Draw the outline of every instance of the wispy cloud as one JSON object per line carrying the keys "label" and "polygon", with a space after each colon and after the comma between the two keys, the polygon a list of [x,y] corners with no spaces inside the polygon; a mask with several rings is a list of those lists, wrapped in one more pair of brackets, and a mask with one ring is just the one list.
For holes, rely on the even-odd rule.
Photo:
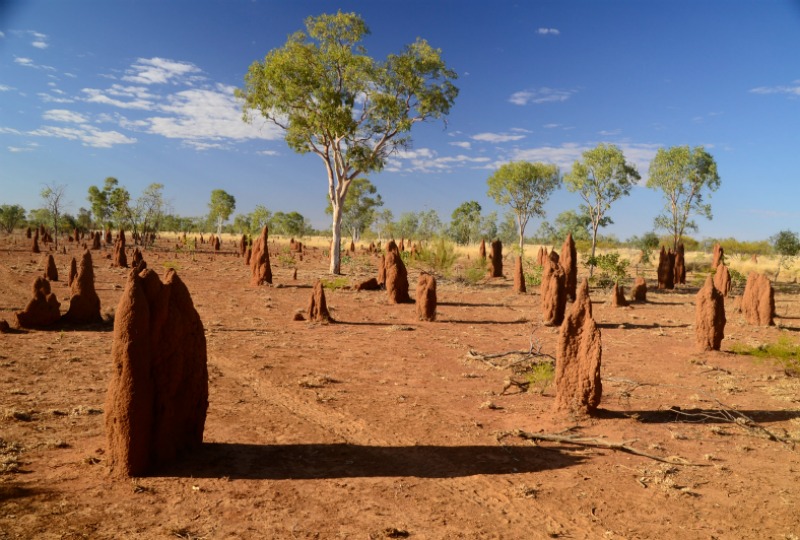
{"label": "wispy cloud", "polygon": [[471,143],[467,141],[460,141],[456,142],[450,142],[449,145],[450,145],[458,147],[465,149],[470,149],[471,147]]}
{"label": "wispy cloud", "polygon": [[45,65],[36,64],[31,58],[14,56],[14,62],[19,65],[26,67],[48,71],[56,71],[54,67]]}
{"label": "wispy cloud", "polygon": [[482,164],[492,161],[487,157],[473,157],[462,154],[451,156],[439,156],[436,151],[428,148],[399,151],[389,159],[385,171],[390,172],[411,172],[424,173],[449,172],[457,168],[469,165]]}
{"label": "wispy cloud", "polygon": [[766,95],[771,94],[787,94],[791,96],[800,96],[800,80],[795,80],[790,85],[770,86],[763,86],[754,88],[749,91],[751,93]]}
{"label": "wispy cloud", "polygon": [[13,88],[9,86],[2,84],[0,84],[0,92],[5,92],[13,90]]}
{"label": "wispy cloud", "polygon": [[618,135],[621,133],[621,129],[615,129],[611,130],[602,130],[598,132],[598,134],[605,137],[608,136],[613,136]]}
{"label": "wispy cloud", "polygon": [[574,90],[569,90],[555,89],[547,87],[542,87],[537,89],[519,91],[514,93],[509,97],[508,101],[516,105],[523,106],[531,103],[538,104],[556,102],[562,102],[567,100],[577,92]]}
{"label": "wispy cloud", "polygon": [[203,71],[193,64],[188,62],[182,62],[156,57],[148,59],[139,58],[126,72],[122,79],[128,82],[151,85],[152,84],[178,83],[179,82],[185,83],[201,79],[197,74]]}
{"label": "wispy cloud", "polygon": [[553,28],[552,28],[541,27],[537,29],[537,34],[542,35],[560,35],[560,30]]}
{"label": "wispy cloud", "polygon": [[518,134],[496,133],[485,132],[471,136],[473,140],[484,142],[497,143],[515,141],[523,139],[526,136]]}
{"label": "wispy cloud", "polygon": [[31,44],[34,47],[40,49],[46,49],[50,46],[47,41],[48,40],[48,36],[44,34],[39,32],[31,31],[30,33],[34,40]]}
{"label": "wispy cloud", "polygon": [[53,109],[43,112],[42,118],[46,120],[59,122],[85,124],[89,121],[87,117],[79,113],[62,109]]}
{"label": "wispy cloud", "polygon": [[280,155],[280,153],[276,151],[272,150],[264,150],[256,152],[259,155],[272,156],[276,156]]}
{"label": "wispy cloud", "polygon": [[49,94],[43,92],[36,95],[45,103],[60,103],[58,104],[74,103],[75,101],[74,99],[58,96],[53,96]]}
{"label": "wispy cloud", "polygon": [[[508,161],[515,161],[522,160],[536,162],[552,163],[558,165],[562,172],[570,170],[575,161],[581,159],[583,152],[597,147],[596,141],[588,143],[565,143],[559,146],[547,146],[517,149],[510,154]],[[623,152],[627,161],[635,165],[642,178],[642,182],[646,181],[649,170],[649,165],[661,145],[644,143],[624,143],[617,145]],[[506,161],[500,161],[491,164],[491,168],[495,168],[501,165]]]}
{"label": "wispy cloud", "polygon": [[103,90],[92,88],[85,88],[80,91],[86,95],[85,101],[92,103],[104,104],[124,109],[145,110],[153,110],[156,106],[154,101],[157,96],[149,92],[146,87],[132,86],[126,86],[118,84],[113,84],[110,88]]}

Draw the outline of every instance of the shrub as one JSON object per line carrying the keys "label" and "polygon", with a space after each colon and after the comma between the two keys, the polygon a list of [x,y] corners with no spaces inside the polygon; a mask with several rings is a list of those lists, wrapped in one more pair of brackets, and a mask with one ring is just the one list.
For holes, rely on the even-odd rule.
{"label": "shrub", "polygon": [[531,268],[531,271],[524,274],[527,287],[537,287],[541,285],[542,279],[543,270],[543,266],[534,264]]}
{"label": "shrub", "polygon": [[[450,241],[443,237],[439,237],[420,249],[418,262],[428,270],[437,274],[449,277],[452,273],[454,265],[458,258],[456,253],[454,244]],[[401,256],[406,264],[410,256],[409,252],[403,252]]]}
{"label": "shrub", "polygon": [[528,390],[529,392],[534,391],[541,395],[553,381],[555,371],[554,364],[550,362],[543,362],[533,365],[525,374],[525,380],[529,383]]}
{"label": "shrub", "polygon": [[334,291],[347,288],[349,285],[348,279],[344,277],[339,277],[328,280],[326,279],[321,280],[324,288],[329,290]]}
{"label": "shrub", "polygon": [[592,284],[603,288],[608,287],[627,278],[627,271],[630,261],[620,258],[619,252],[611,252],[601,255],[592,256],[585,257],[584,266],[588,268],[593,266],[599,271],[592,275],[591,280]]}

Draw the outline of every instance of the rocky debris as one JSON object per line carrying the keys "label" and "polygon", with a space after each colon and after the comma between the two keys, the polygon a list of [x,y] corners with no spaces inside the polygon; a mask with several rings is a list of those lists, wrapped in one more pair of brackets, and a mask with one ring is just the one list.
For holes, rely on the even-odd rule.
{"label": "rocky debris", "polygon": [[46,279],[50,281],[58,281],[58,271],[52,254],[48,254],[46,258],[45,264],[45,268],[43,276]]}
{"label": "rocky debris", "polygon": [[522,257],[517,255],[516,260],[514,275],[514,291],[521,294],[527,292],[526,287],[525,278],[523,268]]}
{"label": "rocky debris", "polygon": [[775,306],[774,301],[774,291],[770,281],[764,274],[753,272],[749,274],[741,302],[741,309],[748,324],[759,326],[770,326],[774,325]]}
{"label": "rocky debris", "polygon": [[558,410],[589,414],[596,410],[601,401],[602,394],[601,369],[602,344],[600,331],[592,317],[591,301],[589,297],[588,281],[585,277],[577,291],[576,299],[560,328],[556,354],[555,376],[556,394],[555,408]]}
{"label": "rocky debris", "polygon": [[685,256],[684,243],[679,242],[676,249],[673,274],[674,276],[674,282],[678,284],[686,284],[686,278]]}
{"label": "rocky debris", "polygon": [[437,300],[436,289],[436,281],[433,275],[425,273],[421,273],[418,280],[416,292],[416,310],[419,320],[426,321],[434,321],[436,317]]}
{"label": "rocky debris", "polygon": [[634,302],[647,302],[647,287],[645,278],[641,276],[636,276],[633,287],[631,293],[631,300]]}
{"label": "rocky debris", "polygon": [[71,285],[70,307],[62,319],[74,324],[90,324],[102,321],[100,309],[100,300],[95,289],[92,259],[90,250],[84,250],[77,273]]}
{"label": "rocky debris", "polygon": [[696,295],[696,305],[695,328],[697,349],[701,351],[720,350],[721,342],[724,336],[724,330],[726,322],[724,298],[721,292],[714,286],[713,279],[709,274],[704,285]]}
{"label": "rocky debris", "polygon": [[268,236],[268,228],[265,224],[260,235],[253,244],[250,260],[251,272],[252,276],[251,283],[256,286],[267,284],[272,284],[272,275],[269,255]]}
{"label": "rocky debris", "polygon": [[490,266],[489,273],[489,277],[494,278],[499,277],[503,277],[502,247],[500,239],[496,239],[491,242]]}
{"label": "rocky debris", "polygon": [[142,476],[153,472],[159,466],[173,461],[180,455],[201,446],[208,404],[208,382],[206,341],[202,322],[194,306],[188,290],[173,269],[169,269],[163,283],[153,270],[131,271],[116,311],[112,348],[112,375],[105,402],[107,450],[106,454],[112,473],[117,476]]}
{"label": "rocky debris", "polygon": [[714,285],[724,297],[727,297],[732,287],[732,283],[730,273],[726,265],[724,263],[717,266],[714,275]]}
{"label": "rocky debris", "polygon": [[60,311],[60,304],[57,299],[56,295],[51,292],[50,282],[46,279],[42,277],[37,277],[33,284],[33,297],[29,302],[24,310],[15,314],[18,326],[24,328],[37,328],[50,326],[58,322],[61,316]]}
{"label": "rocky debris", "polygon": [[321,280],[317,280],[314,286],[308,309],[308,320],[314,322],[334,322],[328,311],[325,297],[323,284]]}
{"label": "rocky debris", "polygon": [[553,251],[545,262],[543,269],[540,291],[542,306],[542,315],[543,323],[548,326],[557,326],[561,324],[564,319],[567,299],[565,286],[566,276],[564,269],[558,262],[558,255]]}

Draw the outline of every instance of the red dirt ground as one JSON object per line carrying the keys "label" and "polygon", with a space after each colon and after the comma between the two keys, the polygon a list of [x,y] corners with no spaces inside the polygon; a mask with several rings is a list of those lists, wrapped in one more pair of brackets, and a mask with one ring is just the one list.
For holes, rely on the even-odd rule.
{"label": "red dirt ground", "polygon": [[[162,249],[144,252],[146,262],[163,276],[166,266],[174,267],[188,287],[205,326],[209,356],[210,401],[203,449],[150,477],[118,482],[110,478],[104,458],[104,399],[109,380],[112,328],[110,324],[0,334],[0,539],[21,538],[411,538],[796,539],[800,537],[800,456],[793,444],[765,438],[763,428],[783,439],[800,439],[800,382],[772,363],[730,353],[731,344],[773,342],[785,334],[796,343],[800,325],[798,291],[788,286],[777,295],[778,328],[748,327],[727,299],[728,324],[721,352],[698,354],[694,348],[694,286],[649,293],[649,303],[611,309],[608,291],[593,289],[594,317],[602,329],[604,394],[599,415],[587,419],[553,415],[553,385],[540,392],[502,391],[512,373],[467,356],[470,349],[485,354],[528,349],[532,335],[547,353],[554,353],[558,329],[541,327],[539,293],[513,294],[511,274],[472,286],[439,277],[437,322],[418,322],[413,305],[389,305],[385,292],[325,290],[335,325],[291,321],[295,311],[306,308],[314,281],[325,276],[327,264],[319,250],[307,253],[293,282],[287,243],[271,246],[274,287],[250,287],[249,269],[227,241],[221,254],[168,252],[166,240]],[[43,271],[43,255],[30,255],[24,237],[0,237],[0,317],[13,323],[13,312],[24,308],[33,278]],[[669,464],[622,452],[552,443],[533,444],[505,432],[516,430],[607,438],[665,458],[677,457],[700,466]],[[128,271],[110,267],[107,249],[93,253],[97,288],[104,315],[112,316]],[[360,254],[343,267],[353,285],[375,274],[375,259]],[[755,428],[718,419],[722,404],[757,421]],[[54,255],[63,277],[78,247],[68,246],[68,253]],[[62,280],[52,284],[66,313],[69,290]],[[412,292],[419,270],[409,269]],[[496,363],[518,360],[519,355],[494,359]],[[678,406],[692,417],[668,411]]]}

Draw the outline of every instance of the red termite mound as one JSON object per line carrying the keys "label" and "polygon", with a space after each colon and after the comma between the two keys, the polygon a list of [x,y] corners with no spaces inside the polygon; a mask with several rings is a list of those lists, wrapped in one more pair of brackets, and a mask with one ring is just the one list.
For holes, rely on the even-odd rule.
{"label": "red termite mound", "polygon": [[381,254],[380,260],[378,264],[378,274],[376,280],[379,286],[385,286],[386,280],[386,264],[385,255]]}
{"label": "red termite mound", "polygon": [[243,234],[240,240],[239,247],[239,252],[241,256],[245,256],[247,249],[247,240],[246,235]]}
{"label": "red termite mound", "polygon": [[611,307],[625,307],[629,305],[629,303],[625,297],[624,291],[624,287],[616,282],[613,287],[611,298]]}
{"label": "red termite mound", "polygon": [[138,268],[140,271],[146,268],[146,264],[144,260],[141,252],[137,246],[132,253],[131,267]]}
{"label": "red termite mound", "polygon": [[637,276],[634,281],[634,283],[631,294],[631,300],[635,302],[646,302],[647,291],[647,287],[645,278],[641,276]]}
{"label": "red termite mound", "polygon": [[105,403],[107,454],[112,473],[118,476],[141,476],[152,472],[156,467],[174,460],[179,454],[198,447],[202,442],[208,402],[207,352],[203,326],[187,288],[174,271],[169,269],[163,283],[153,270],[131,271],[116,311],[112,348],[113,369]]}
{"label": "red termite mound", "polygon": [[720,291],[724,297],[727,297],[731,289],[732,285],[730,273],[728,269],[724,264],[720,264],[716,269],[714,276],[714,286]]}
{"label": "red termite mound", "polygon": [[502,248],[502,242],[498,239],[496,239],[491,242],[490,266],[489,273],[489,277],[495,278],[496,277],[503,277]]}
{"label": "red termite mound", "polygon": [[409,295],[409,286],[407,272],[406,268],[398,252],[392,251],[388,251],[385,257],[385,285],[388,295],[389,303],[393,304],[406,303],[410,303],[411,299]]}
{"label": "red termite mound", "polygon": [[221,248],[221,242],[219,237],[217,236],[218,237],[214,237],[213,248],[215,251],[219,251]]}
{"label": "red termite mound", "polygon": [[708,276],[704,285],[696,295],[696,305],[695,328],[697,349],[701,351],[720,350],[721,342],[724,336],[724,331],[726,320],[723,294],[714,286],[712,277]]}
{"label": "red termite mound", "polygon": [[71,287],[77,274],[77,263],[75,258],[73,257],[71,260],[70,266],[68,274],[68,279],[67,284]]}
{"label": "red termite mound", "polygon": [[50,281],[58,281],[58,271],[52,254],[48,254],[45,263],[45,269],[43,277]]}
{"label": "red termite mound", "polygon": [[671,251],[667,251],[662,245],[659,256],[659,260],[657,272],[658,282],[658,289],[674,289],[674,255]]}
{"label": "red termite mound", "polygon": [[584,278],[577,292],[576,299],[560,328],[556,356],[555,376],[556,392],[555,409],[590,414],[599,406],[602,397],[601,366],[602,347],[600,331],[592,317],[591,301],[589,297],[588,281]]}
{"label": "red termite mound", "polygon": [[437,300],[436,289],[436,281],[433,275],[425,273],[421,273],[418,280],[416,292],[416,310],[419,320],[426,321],[435,321],[436,315]]}
{"label": "red termite mound", "polygon": [[82,256],[80,265],[71,286],[70,306],[63,320],[76,324],[88,324],[102,321],[100,310],[100,300],[95,290],[91,251],[85,250]]}
{"label": "red termite mound", "polygon": [[308,309],[308,313],[309,321],[318,322],[334,322],[328,311],[324,292],[324,288],[321,280],[317,280],[314,286]]}
{"label": "red termite mound", "polygon": [[686,284],[685,252],[683,242],[679,242],[676,249],[674,267],[674,281],[678,284]]}
{"label": "red termite mound", "polygon": [[36,254],[40,253],[40,249],[38,241],[39,239],[39,233],[38,229],[37,229],[34,234],[31,247],[31,252]]}
{"label": "red termite mound", "polygon": [[747,322],[752,325],[763,326],[770,326],[774,325],[775,306],[774,301],[774,291],[770,281],[767,277],[759,273],[753,272],[749,274],[741,302],[741,309]]}
{"label": "red termite mound", "polygon": [[542,313],[543,323],[548,326],[557,326],[561,324],[564,318],[567,299],[565,285],[566,277],[564,269],[558,262],[558,255],[552,252],[550,256],[545,262],[543,270],[540,291],[542,306]]}
{"label": "red termite mound", "polygon": [[251,262],[252,252],[252,248],[248,247],[245,253],[245,258],[244,256],[246,266],[250,266]]}
{"label": "red termite mound", "polygon": [[712,268],[717,268],[720,264],[724,263],[724,250],[721,245],[717,243],[713,248],[713,253]]}
{"label": "red termite mound", "polygon": [[516,260],[514,275],[514,291],[518,293],[527,293],[523,266],[522,257],[517,255]]}
{"label": "red termite mound", "polygon": [[112,266],[116,267],[127,268],[128,266],[126,251],[125,252],[126,242],[124,230],[120,229],[117,239],[114,245],[114,252],[112,262]]}
{"label": "red termite mound", "polygon": [[272,275],[269,256],[268,235],[268,228],[265,224],[260,235],[254,242],[250,262],[252,278],[251,283],[256,286],[267,284],[272,284]]}
{"label": "red termite mound", "polygon": [[30,328],[47,327],[59,321],[60,317],[60,304],[57,299],[56,295],[51,292],[50,282],[46,279],[42,277],[37,277],[33,284],[33,297],[29,302],[24,310],[15,314],[19,328]]}
{"label": "red termite mound", "polygon": [[568,233],[561,250],[561,254],[560,263],[564,269],[566,275],[565,280],[566,293],[569,300],[574,301],[576,297],[577,281],[577,253],[575,244],[571,233]]}
{"label": "red termite mound", "polygon": [[91,234],[92,242],[91,249],[93,250],[97,250],[101,249],[101,245],[100,241],[101,241],[100,235],[101,236],[99,231],[97,231]]}
{"label": "red termite mound", "polygon": [[482,239],[481,242],[479,249],[479,257],[483,260],[487,259],[486,258],[486,246],[485,239]]}
{"label": "red termite mound", "polygon": [[548,256],[548,254],[544,247],[540,246],[538,251],[537,254],[536,259],[537,265],[542,266],[544,266]]}
{"label": "red termite mound", "polygon": [[27,239],[31,239],[32,235],[32,231],[30,225],[26,230],[26,237]]}
{"label": "red termite mound", "polygon": [[106,228],[104,240],[106,245],[109,245],[113,243],[112,237],[112,233],[110,228]]}

